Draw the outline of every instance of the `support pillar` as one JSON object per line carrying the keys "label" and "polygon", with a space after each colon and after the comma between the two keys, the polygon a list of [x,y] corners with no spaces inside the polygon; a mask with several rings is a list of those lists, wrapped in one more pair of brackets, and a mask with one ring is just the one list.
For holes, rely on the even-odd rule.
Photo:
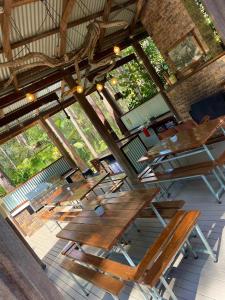
{"label": "support pillar", "polygon": [[115,120],[120,130],[123,134],[126,134],[128,131],[126,127],[122,121],[121,118],[123,114],[122,110],[121,109],[114,98],[110,91],[105,87],[102,91],[101,93],[102,95],[107,101],[111,107],[112,108]]}
{"label": "support pillar", "polygon": [[1,185],[7,193],[11,192],[15,187],[13,185],[10,179],[5,173],[1,167],[1,164],[0,167],[0,183]]}
{"label": "support pillar", "polygon": [[102,123],[108,131],[114,140],[119,140],[118,136],[116,134],[107,120],[102,112],[98,106],[94,101],[91,96],[87,96],[87,99],[88,101],[94,109],[98,117],[101,121]]}
{"label": "support pillar", "polygon": [[96,158],[98,157],[98,155],[94,148],[88,139],[83,132],[78,123],[77,118],[75,113],[71,107],[67,108],[66,109],[66,110],[69,116],[72,123],[76,129],[86,145],[89,150],[95,159]]}
{"label": "support pillar", "polygon": [[13,230],[2,214],[2,210],[0,206],[0,225],[1,229],[0,234],[0,283],[1,299],[26,299],[49,300],[53,299],[58,300],[62,300],[63,297],[49,279],[35,258]]}
{"label": "support pillar", "polygon": [[72,168],[77,168],[77,166],[75,162],[68,152],[66,151],[65,147],[64,147],[59,139],[54,133],[51,129],[49,125],[47,124],[46,120],[42,119],[40,119],[39,122],[40,125],[47,134],[48,136],[54,144],[58,149],[62,155],[62,156],[66,158],[66,159],[70,164]]}
{"label": "support pillar", "polygon": [[83,171],[88,168],[86,164],[79,156],[75,149],[69,142],[63,134],[58,128],[55,124],[53,120],[50,118],[49,118],[45,120],[51,130],[58,138],[62,145],[68,153],[75,163],[80,169],[82,171]]}
{"label": "support pillar", "polygon": [[[111,151],[115,158],[124,170],[131,182],[131,183],[135,184],[138,182],[137,175],[124,154],[120,149],[117,144],[113,139],[111,135],[102,123],[97,114],[90,103],[88,101],[84,95],[80,94],[73,94],[76,99],[80,104],[86,114],[92,122],[92,123],[100,135],[107,145],[110,151]],[[70,88],[74,87],[75,83],[74,79],[70,76],[66,76],[65,79]]]}
{"label": "support pillar", "polygon": [[176,110],[170,101],[164,89],[163,83],[162,83],[160,78],[155,69],[151,63],[147,55],[146,54],[138,41],[133,40],[132,45],[136,53],[141,60],[142,60],[143,64],[151,78],[159,89],[161,94],[171,111],[176,117],[178,120],[180,119],[178,114]]}

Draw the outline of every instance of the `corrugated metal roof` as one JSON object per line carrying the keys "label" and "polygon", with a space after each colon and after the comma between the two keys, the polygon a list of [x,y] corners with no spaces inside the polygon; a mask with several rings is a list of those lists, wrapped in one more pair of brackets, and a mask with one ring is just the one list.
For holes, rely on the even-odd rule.
{"label": "corrugated metal roof", "polygon": [[[74,5],[69,21],[70,22],[77,20],[81,18],[98,12],[104,10],[105,0],[96,0],[98,1],[90,0],[83,0],[81,1],[77,1],[76,5]],[[128,0],[124,0],[126,1]]]}
{"label": "corrugated metal roof", "polygon": [[[125,21],[129,24],[130,24],[133,18],[136,6],[135,4],[128,6],[127,9],[122,9],[119,11],[111,13],[110,16],[109,20],[112,21],[121,20]],[[113,28],[111,29],[107,29],[106,31],[106,35],[112,34],[113,33],[121,29],[122,28]]]}
{"label": "corrugated metal roof", "polygon": [[[12,11],[11,18],[11,31],[10,38],[11,44],[27,38],[32,37],[37,35],[59,27],[62,14],[63,0],[48,0],[47,3],[51,16],[47,12],[46,8],[43,2],[37,1],[24,5],[15,7]],[[12,51],[14,59],[18,57],[21,57],[30,51],[33,52],[41,52],[50,56],[56,56],[59,43],[59,32],[30,43],[26,46],[18,47]],[[74,6],[69,19],[69,22],[74,21],[97,12],[100,12],[104,10],[105,0],[83,0],[77,2]],[[68,29],[68,34],[67,51],[70,52],[71,50],[78,49],[82,44],[86,35],[88,22],[75,27]],[[121,6],[121,10],[110,14],[110,20],[125,20],[129,22],[132,20],[133,15],[130,10],[135,11],[135,5],[132,5],[125,9]],[[0,69],[0,81],[7,79],[10,75],[9,70],[5,68],[6,69]],[[114,28],[106,31],[107,35],[121,29],[119,28]],[[128,0],[118,0],[112,5],[117,5],[125,3]],[[4,55],[0,54],[0,60],[1,62],[5,61]],[[2,33],[0,29],[0,41],[2,41]],[[32,60],[26,63],[34,62],[36,60]]]}
{"label": "corrugated metal roof", "polygon": [[[35,36],[39,34],[59,27],[62,14],[62,8],[63,0],[47,0],[48,4],[52,17],[52,18],[46,13],[46,9],[42,1],[38,1],[32,2],[28,4],[16,7],[12,10],[11,21],[12,26],[10,38],[12,44],[23,39]],[[50,56],[56,56],[58,48],[60,44],[59,37],[59,33],[53,34],[27,44],[26,46],[22,46],[12,50],[13,58],[21,57],[30,52],[40,52]],[[69,20],[69,22],[77,20],[81,18],[104,10],[105,2],[107,0],[83,0],[77,2],[72,11]],[[75,49],[79,49],[84,41],[86,36],[88,22],[87,22],[68,29],[67,34],[67,47],[66,51],[70,52]],[[135,9],[135,4],[125,9],[121,5],[121,9],[110,14],[109,20],[124,20],[130,23],[133,18],[133,16]],[[27,104],[27,99],[22,99],[16,103],[5,108],[4,108],[3,112],[7,114]],[[60,88],[60,82],[36,93],[38,98]],[[9,68],[0,68],[0,81],[6,80],[10,75]],[[106,36],[121,29],[122,28],[114,28],[106,31]],[[43,111],[56,104],[52,102],[40,108]],[[112,5],[124,4],[128,0],[116,0]],[[23,121],[27,118],[33,118],[33,112],[23,117]],[[0,62],[8,61],[4,58],[4,54],[0,54]],[[12,122],[9,127],[18,125],[18,122]],[[36,61],[34,58],[26,63],[29,64]],[[2,40],[2,33],[0,29],[0,44]],[[3,129],[7,130],[7,126]]]}
{"label": "corrugated metal roof", "polygon": [[[10,38],[11,42],[13,43],[22,39],[23,38],[27,38],[44,32],[56,27],[59,27],[61,15],[62,15],[62,4],[63,0],[48,0],[47,2],[52,18],[48,15],[44,4],[40,1],[32,2],[26,5],[18,6],[12,10],[11,19],[12,28]],[[22,36],[17,32],[19,31],[22,35]]]}

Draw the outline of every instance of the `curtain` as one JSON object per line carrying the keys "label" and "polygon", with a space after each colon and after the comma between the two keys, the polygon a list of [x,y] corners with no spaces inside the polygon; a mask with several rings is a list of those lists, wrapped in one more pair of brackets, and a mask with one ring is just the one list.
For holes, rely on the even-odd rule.
{"label": "curtain", "polygon": [[215,27],[224,43],[225,43],[225,0],[202,0],[202,2],[204,5],[208,13],[212,19],[215,26]]}

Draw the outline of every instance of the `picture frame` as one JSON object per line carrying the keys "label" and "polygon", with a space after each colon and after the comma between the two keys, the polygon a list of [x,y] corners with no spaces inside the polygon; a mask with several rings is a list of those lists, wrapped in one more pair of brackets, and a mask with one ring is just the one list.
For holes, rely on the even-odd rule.
{"label": "picture frame", "polygon": [[197,65],[197,62],[201,61],[201,60],[206,53],[206,52],[200,41],[193,30],[192,30],[175,44],[168,52],[168,57],[173,66],[176,70],[177,71],[181,72],[188,69],[193,66]]}

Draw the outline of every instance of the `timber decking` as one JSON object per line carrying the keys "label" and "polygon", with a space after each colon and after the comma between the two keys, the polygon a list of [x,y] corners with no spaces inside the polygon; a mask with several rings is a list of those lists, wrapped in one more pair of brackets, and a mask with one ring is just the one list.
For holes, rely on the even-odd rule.
{"label": "timber decking", "polygon": [[[225,300],[225,201],[225,196],[222,197],[222,204],[218,204],[214,202],[206,187],[198,179],[184,183],[176,183],[177,188],[172,194],[171,199],[182,199],[186,201],[185,209],[201,209],[201,214],[199,224],[203,231],[208,238],[209,243],[214,249],[218,255],[218,263],[214,263],[208,255],[199,253],[199,259],[195,260],[191,255],[186,259],[184,259],[177,269],[172,272],[171,286],[174,286],[174,291],[178,298],[182,300]],[[65,241],[57,239],[56,235],[60,230],[54,223],[49,222],[47,226],[52,226],[53,233],[49,232],[46,226],[43,227],[31,237],[28,240],[36,252],[44,261],[47,265],[47,273],[49,277],[61,292],[66,300],[74,299],[79,300],[89,299],[94,300],[112,300],[111,296],[89,284],[90,294],[88,298],[84,296],[74,281],[70,274],[63,270],[59,265],[63,258],[59,255],[66,243]],[[128,239],[132,238],[135,242],[126,248],[137,263],[144,254],[148,246],[153,240],[161,232],[162,228],[158,221],[153,219],[138,219],[137,224],[141,230],[139,234],[133,227],[129,232]],[[130,283],[125,286],[120,297],[121,300],[141,300],[142,296],[138,289]],[[113,259],[124,262],[123,258],[117,254],[113,254]],[[195,245],[201,246],[199,239],[192,239]],[[96,253],[94,248],[90,248],[92,253]],[[164,295],[165,299],[169,299],[169,295]]]}

